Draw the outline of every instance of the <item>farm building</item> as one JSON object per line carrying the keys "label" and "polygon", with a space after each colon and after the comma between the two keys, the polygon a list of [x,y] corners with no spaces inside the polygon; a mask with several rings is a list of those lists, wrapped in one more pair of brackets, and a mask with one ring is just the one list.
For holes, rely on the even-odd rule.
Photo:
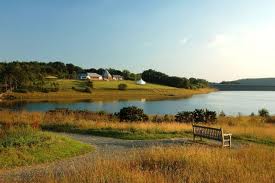
{"label": "farm building", "polygon": [[102,75],[104,80],[112,80],[112,77],[108,70],[106,70],[108,69],[104,70],[103,75]]}
{"label": "farm building", "polygon": [[86,80],[88,75],[87,73],[82,73],[80,74],[79,75],[79,79],[82,80]]}
{"label": "farm building", "polygon": [[87,79],[94,80],[101,80],[104,78],[102,76],[96,73],[87,73]]}
{"label": "farm building", "polygon": [[113,75],[112,78],[114,80],[123,80],[123,77],[120,75]]}

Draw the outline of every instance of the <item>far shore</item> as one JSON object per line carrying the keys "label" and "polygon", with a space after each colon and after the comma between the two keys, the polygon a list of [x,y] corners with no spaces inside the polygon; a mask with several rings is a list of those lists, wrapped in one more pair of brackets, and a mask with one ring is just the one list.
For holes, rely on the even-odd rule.
{"label": "far shore", "polygon": [[[82,100],[101,101],[124,100],[139,100],[143,99],[148,100],[157,100],[174,99],[187,98],[197,94],[206,94],[217,90],[212,88],[190,89],[184,89],[178,88],[162,85],[147,83],[146,85],[139,85],[134,81],[125,80],[119,81],[93,81],[93,87],[90,92],[77,91],[76,88],[83,88],[87,87],[87,81],[83,80],[78,80],[58,79],[54,81],[59,85],[59,90],[56,92],[50,92],[46,93],[42,92],[31,92],[29,91],[24,93],[14,92],[7,92],[3,94],[0,94],[0,99],[2,99],[2,102],[31,101],[37,101],[35,102],[44,101],[77,101]],[[118,87],[119,84],[127,84],[127,89],[123,90],[119,90]]]}
{"label": "far shore", "polygon": [[9,92],[2,94],[4,96],[8,96],[6,100],[3,96],[0,102],[29,102],[52,101],[59,101],[70,102],[83,100],[92,101],[101,101],[124,100],[139,100],[143,99],[148,100],[162,100],[173,99],[188,98],[198,94],[206,94],[211,92],[215,92],[216,90],[212,88],[206,88],[202,89],[193,89],[195,90],[187,89],[130,89],[125,91],[121,91],[113,89],[93,89],[92,93],[88,93],[73,91],[63,91],[46,93],[40,92],[31,92],[25,93]]}

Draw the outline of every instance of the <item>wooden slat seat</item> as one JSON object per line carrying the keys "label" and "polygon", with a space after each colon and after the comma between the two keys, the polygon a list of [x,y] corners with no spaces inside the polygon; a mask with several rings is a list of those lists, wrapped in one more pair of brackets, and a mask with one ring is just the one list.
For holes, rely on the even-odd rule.
{"label": "wooden slat seat", "polygon": [[194,142],[196,137],[200,137],[200,139],[205,138],[215,140],[222,142],[222,146],[225,147],[231,147],[231,138],[232,134],[228,133],[228,134],[223,133],[223,129],[221,128],[216,128],[204,126],[192,124],[193,130],[193,136]]}

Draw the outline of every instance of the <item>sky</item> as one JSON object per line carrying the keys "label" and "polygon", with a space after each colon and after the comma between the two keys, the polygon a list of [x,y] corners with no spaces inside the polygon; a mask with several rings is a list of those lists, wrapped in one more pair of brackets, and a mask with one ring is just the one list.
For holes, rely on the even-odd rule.
{"label": "sky", "polygon": [[275,77],[275,0],[170,0],[63,0],[0,0],[0,61],[22,60],[27,61],[35,60],[47,62],[52,61],[60,61],[77,65],[86,68],[107,68],[126,69],[138,73],[151,68],[174,76],[203,78],[215,82],[242,78]]}

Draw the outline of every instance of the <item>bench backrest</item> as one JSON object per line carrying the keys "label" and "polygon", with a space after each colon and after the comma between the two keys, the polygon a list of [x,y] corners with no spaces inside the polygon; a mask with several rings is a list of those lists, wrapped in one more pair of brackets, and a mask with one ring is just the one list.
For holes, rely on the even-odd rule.
{"label": "bench backrest", "polygon": [[202,137],[216,140],[220,140],[221,142],[222,138],[223,132],[222,128],[215,128],[203,126],[195,125],[193,125],[193,133],[194,135]]}

